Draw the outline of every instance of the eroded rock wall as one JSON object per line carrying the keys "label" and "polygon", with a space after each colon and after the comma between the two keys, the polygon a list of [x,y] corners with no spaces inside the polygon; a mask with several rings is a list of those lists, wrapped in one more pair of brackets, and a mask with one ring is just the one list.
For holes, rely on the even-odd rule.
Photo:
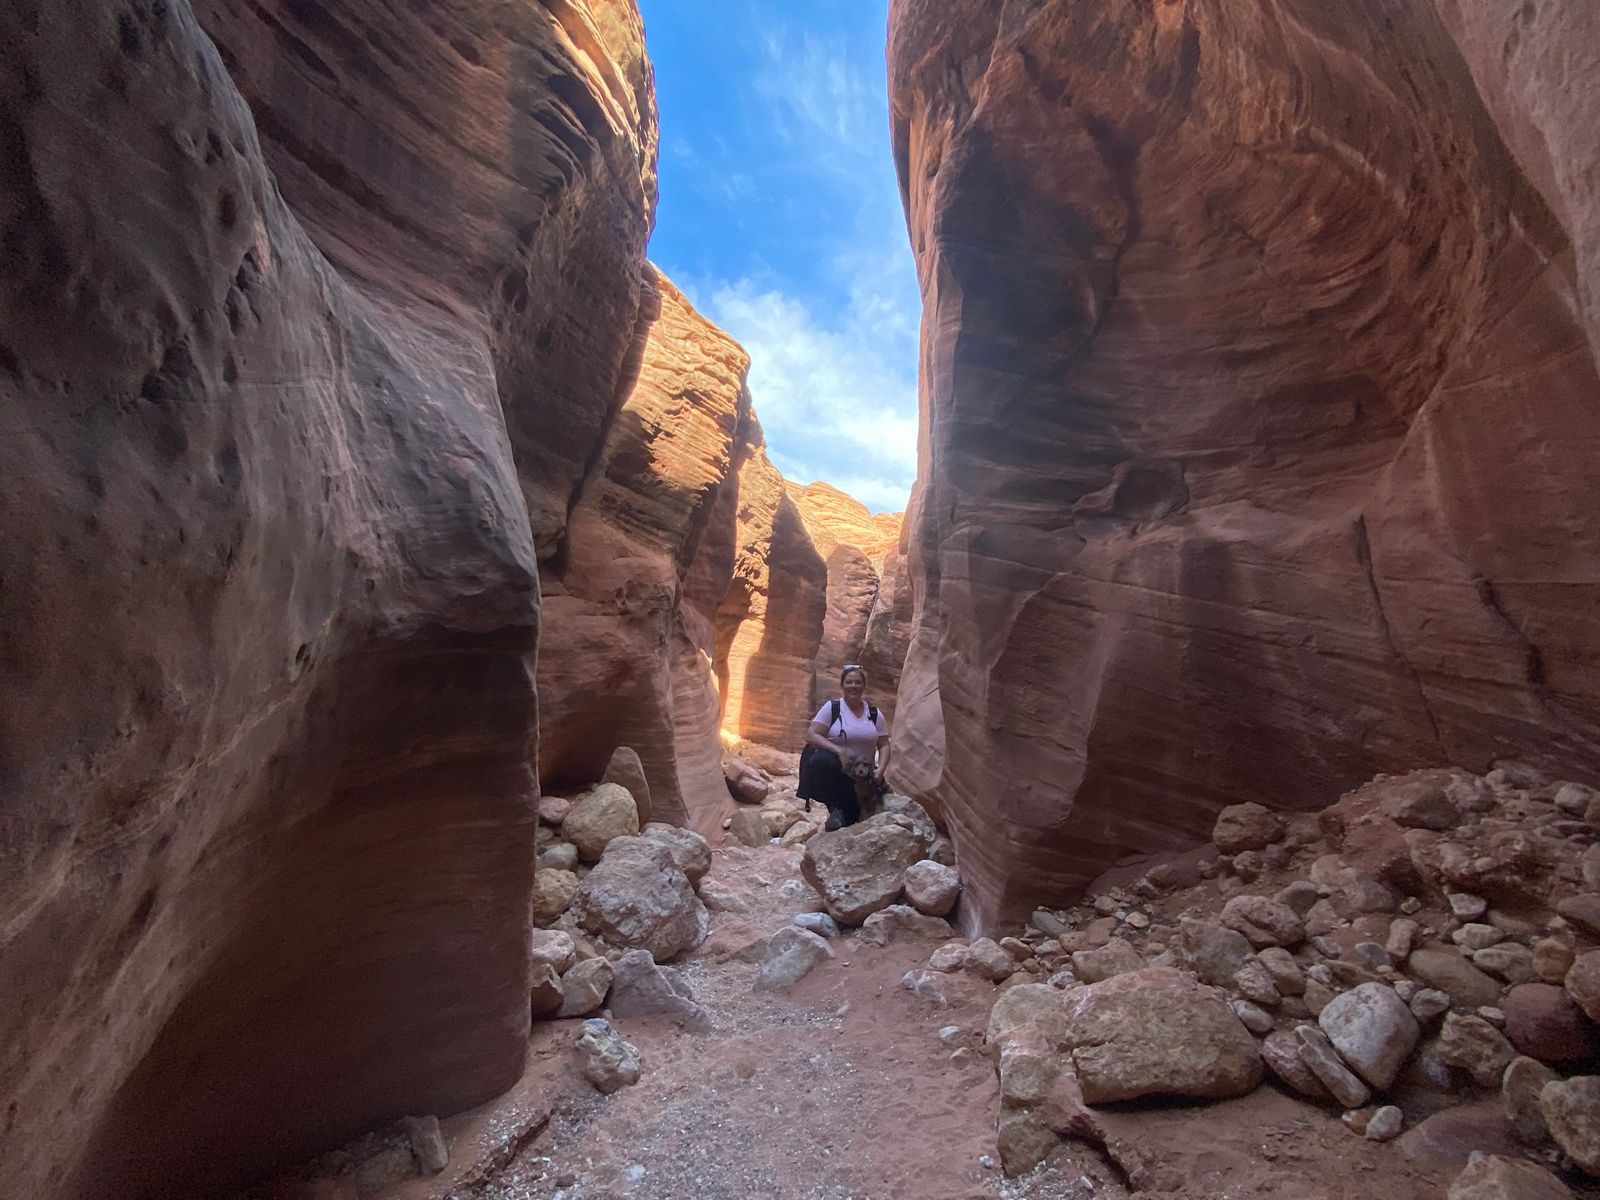
{"label": "eroded rock wall", "polygon": [[1593,20],[1577,2],[1522,5],[1527,41],[1508,49],[1506,22],[1464,4],[1201,0],[1172,4],[896,0],[891,17],[890,72],[896,154],[924,296],[922,479],[908,519],[916,618],[900,692],[895,783],[941,807],[954,832],[978,923],[1065,895],[1124,854],[1203,841],[1219,806],[1249,799],[1284,809],[1319,806],[1371,774],[1451,761],[1479,768],[1511,749],[1567,766],[1600,766],[1600,531],[1593,466],[1600,443],[1592,328],[1593,92],[1578,86]]}
{"label": "eroded rock wall", "polygon": [[845,662],[859,662],[869,670],[869,698],[892,719],[894,699],[904,648],[896,655],[895,579],[885,589],[886,561],[897,552],[902,514],[871,514],[865,505],[824,481],[802,486],[791,483],[788,490],[827,569],[826,606],[822,634],[814,660],[814,694],[818,701],[839,694],[839,672]]}
{"label": "eroded rock wall", "polygon": [[597,780],[618,744],[637,751],[647,774],[656,819],[691,825],[702,810],[720,811],[727,794],[721,775],[714,672],[714,616],[732,572],[735,531],[734,507],[723,495],[738,492],[740,460],[748,450],[737,438],[749,415],[748,356],[732,339],[697,313],[671,283],[650,267],[641,312],[642,353],[625,401],[612,419],[571,512],[562,548],[542,574],[544,630],[538,673],[541,714],[541,777],[552,786],[579,785]]}
{"label": "eroded rock wall", "polygon": [[654,177],[649,73],[631,3],[411,6],[18,0],[0,11],[0,230],[8,256],[0,296],[0,908],[0,1193],[24,1197],[210,1195],[402,1113],[450,1112],[488,1097],[518,1078],[528,1025],[526,934],[532,866],[536,544],[553,553],[592,435],[606,421],[630,344]]}
{"label": "eroded rock wall", "polygon": [[716,663],[721,695],[721,727],[725,736],[797,754],[808,716],[817,707],[814,667],[827,609],[828,570],[783,479],[766,455],[764,436],[753,415],[740,436],[746,447],[738,474],[735,553],[731,581],[715,615]]}

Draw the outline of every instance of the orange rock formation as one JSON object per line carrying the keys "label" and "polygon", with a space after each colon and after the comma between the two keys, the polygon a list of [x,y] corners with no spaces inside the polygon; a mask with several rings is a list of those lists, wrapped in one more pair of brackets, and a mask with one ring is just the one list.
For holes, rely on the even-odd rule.
{"label": "orange rock formation", "polygon": [[941,807],[952,826],[979,923],[1067,894],[1123,855],[1201,841],[1221,805],[1250,799],[1281,808],[1318,807],[1373,773],[1447,762],[1481,768],[1510,747],[1571,769],[1600,766],[1600,518],[1592,485],[1600,444],[1596,362],[1596,117],[1593,90],[1572,87],[1600,54],[1600,14],[1579,0],[1492,7],[1446,0],[1372,6],[1200,0],[1177,4],[896,0],[891,20],[891,93],[897,159],[924,296],[922,469],[909,521],[917,616],[899,698],[898,783]]}

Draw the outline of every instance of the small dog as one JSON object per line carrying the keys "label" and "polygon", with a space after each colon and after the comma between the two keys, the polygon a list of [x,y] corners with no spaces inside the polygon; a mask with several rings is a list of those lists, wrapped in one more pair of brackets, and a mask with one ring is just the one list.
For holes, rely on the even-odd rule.
{"label": "small dog", "polygon": [[864,760],[858,760],[850,764],[847,769],[847,774],[854,782],[859,811],[862,819],[875,815],[881,810],[881,800],[886,791],[883,785],[875,778],[875,768],[873,764]]}

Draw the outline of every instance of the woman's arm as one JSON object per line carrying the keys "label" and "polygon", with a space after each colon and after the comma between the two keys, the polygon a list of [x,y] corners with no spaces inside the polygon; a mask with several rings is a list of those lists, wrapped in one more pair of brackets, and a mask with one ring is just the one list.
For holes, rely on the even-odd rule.
{"label": "woman's arm", "polygon": [[805,738],[807,744],[836,754],[842,762],[846,760],[842,748],[827,738],[828,726],[821,722],[812,722]]}
{"label": "woman's arm", "polygon": [[889,735],[879,735],[877,742],[878,758],[878,765],[875,773],[877,780],[881,783],[885,778],[891,755]]}

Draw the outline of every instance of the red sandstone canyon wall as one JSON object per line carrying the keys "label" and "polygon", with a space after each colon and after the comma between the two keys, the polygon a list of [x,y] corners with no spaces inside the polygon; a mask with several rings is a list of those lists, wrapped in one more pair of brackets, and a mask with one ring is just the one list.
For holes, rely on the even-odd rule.
{"label": "red sandstone canyon wall", "polygon": [[716,662],[721,698],[721,728],[726,737],[797,753],[803,738],[807,714],[815,711],[813,666],[821,640],[827,605],[828,573],[783,478],[766,456],[764,434],[753,416],[741,435],[746,447],[738,474],[735,551],[730,584],[715,613]]}
{"label": "red sandstone canyon wall", "polygon": [[641,318],[642,354],[626,399],[613,418],[574,505],[561,550],[542,573],[544,629],[538,674],[541,714],[541,776],[554,785],[594,782],[619,744],[634,748],[646,769],[655,819],[690,825],[707,809],[719,815],[727,794],[721,771],[716,702],[714,615],[732,576],[735,530],[734,506],[722,497],[738,491],[740,462],[747,449],[738,437],[749,415],[748,356],[734,341],[695,311],[674,286],[652,269],[647,270]]}
{"label": "red sandstone canyon wall", "polygon": [[824,481],[802,486],[791,483],[788,489],[816,549],[827,567],[826,606],[822,634],[814,660],[814,694],[817,702],[839,694],[839,671],[845,662],[860,662],[869,672],[869,697],[892,719],[894,698],[904,647],[896,655],[895,578],[891,576],[885,586],[886,561],[897,552],[903,514],[871,514],[865,505]]}
{"label": "red sandstone canyon wall", "polygon": [[1594,9],[1571,0],[1498,7],[1441,0],[1104,2],[895,0],[889,35],[895,149],[924,296],[921,481],[907,520],[916,616],[900,690],[895,782],[938,806],[952,827],[979,924],[1067,894],[1123,855],[1203,841],[1219,806],[1251,799],[1280,808],[1314,808],[1373,773],[1447,762],[1482,767],[1502,753],[1600,769],[1600,415],[1594,339],[1596,130]]}
{"label": "red sandstone canyon wall", "polygon": [[370,5],[366,3],[15,1],[0,11],[0,230],[8,259],[0,290],[0,939],[0,1193],[34,1197],[208,1195],[404,1112],[451,1112],[498,1092],[520,1074],[528,1019],[525,942],[532,868],[536,556],[558,553],[569,504],[629,367],[654,187],[654,101],[631,3]]}

